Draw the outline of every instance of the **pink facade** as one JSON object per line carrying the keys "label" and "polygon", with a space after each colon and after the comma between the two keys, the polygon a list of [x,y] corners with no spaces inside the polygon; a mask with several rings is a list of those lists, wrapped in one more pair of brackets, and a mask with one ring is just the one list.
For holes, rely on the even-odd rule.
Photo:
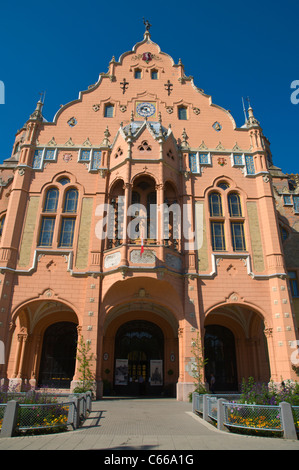
{"label": "pink facade", "polygon": [[[0,338],[5,350],[5,363],[0,368],[2,380],[11,384],[73,388],[81,377],[74,359],[76,339],[81,336],[91,345],[96,393],[135,393],[140,374],[145,381],[145,393],[174,395],[183,401],[194,388],[192,369],[194,340],[199,332],[208,360],[205,375],[207,382],[212,372],[216,377],[215,390],[237,390],[243,378],[251,376],[260,381],[296,379],[292,361],[298,337],[296,276],[299,264],[298,239],[299,215],[296,204],[298,178],[289,186],[290,178],[273,166],[269,143],[250,107],[245,125],[238,129],[230,112],[212,103],[212,98],[194,86],[192,77],[186,77],[181,62],[177,64],[154,43],[146,30],[143,40],[118,60],[111,59],[108,72],[100,74],[98,82],[80,94],[78,99],[60,108],[52,123],[43,119],[41,102],[17,135],[11,157],[0,166],[0,300]],[[104,235],[100,225],[104,217],[104,229],[111,229],[111,236]],[[162,204],[178,211],[162,214]],[[151,205],[153,218],[148,217]]]}

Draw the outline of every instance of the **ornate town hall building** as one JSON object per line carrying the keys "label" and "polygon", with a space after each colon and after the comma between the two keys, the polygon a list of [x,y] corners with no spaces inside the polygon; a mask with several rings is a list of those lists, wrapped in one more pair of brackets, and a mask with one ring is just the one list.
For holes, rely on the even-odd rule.
{"label": "ornate town hall building", "polygon": [[60,108],[52,123],[43,118],[41,100],[22,129],[17,133],[11,156],[0,167],[0,345],[5,357],[0,369],[3,383],[73,389],[80,377],[76,352],[79,337],[89,343],[93,356],[92,365],[97,393],[137,394],[139,378],[144,378],[144,394],[167,394],[184,401],[195,386],[192,373],[193,347],[198,331],[208,360],[205,371],[206,381],[213,373],[216,378],[215,389],[221,391],[237,390],[243,378],[251,376],[262,382],[297,379],[293,369],[298,333],[298,271],[299,191],[298,176],[286,175],[273,164],[268,141],[249,106],[244,125],[238,129],[230,112],[212,103],[211,97],[195,86],[192,78],[185,75],[181,61],[177,64],[152,41],[147,27],[143,39],[116,61],[113,56],[107,73],[101,73],[98,82],[81,93],[78,99]]}

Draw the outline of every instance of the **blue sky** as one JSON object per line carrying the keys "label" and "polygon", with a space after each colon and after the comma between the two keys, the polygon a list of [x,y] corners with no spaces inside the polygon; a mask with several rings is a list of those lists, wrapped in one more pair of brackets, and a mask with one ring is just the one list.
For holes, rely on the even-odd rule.
{"label": "blue sky", "polygon": [[156,43],[177,62],[181,58],[187,75],[193,75],[195,85],[211,95],[214,103],[230,110],[238,126],[244,125],[242,98],[249,96],[254,112],[271,144],[274,163],[287,173],[298,173],[299,145],[298,138],[299,104],[295,105],[291,103],[291,83],[299,78],[299,53],[298,28],[299,0],[286,0],[282,2],[263,0],[242,1],[228,0],[170,2],[153,0],[149,2],[116,0],[112,2],[84,0],[40,2],[35,0],[26,2],[2,2],[0,9],[0,80],[5,84],[5,104],[0,104],[0,163],[10,156],[15,134],[23,125],[35,108],[41,91],[46,91],[44,117],[51,122],[60,106],[78,98],[79,93],[98,80],[99,73],[107,72],[109,62],[114,54],[117,60],[123,52],[131,50],[134,45],[143,39],[144,28],[143,16],[152,23],[151,38]]}

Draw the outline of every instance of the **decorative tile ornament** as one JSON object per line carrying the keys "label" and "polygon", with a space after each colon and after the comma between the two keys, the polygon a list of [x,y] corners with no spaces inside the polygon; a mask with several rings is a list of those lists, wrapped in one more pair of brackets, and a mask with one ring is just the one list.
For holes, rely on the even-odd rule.
{"label": "decorative tile ornament", "polygon": [[244,165],[243,160],[243,155],[241,154],[235,154],[233,155],[234,165]]}
{"label": "decorative tile ornament", "polygon": [[55,161],[55,157],[56,151],[55,149],[47,149],[45,152],[45,161]]}
{"label": "decorative tile ornament", "polygon": [[221,131],[222,127],[220,123],[217,121],[211,126],[215,129],[214,130],[218,132]]}
{"label": "decorative tile ornament", "polygon": [[101,164],[102,151],[93,151],[92,166],[92,170],[98,170]]}
{"label": "decorative tile ornament", "polygon": [[81,150],[80,155],[80,161],[90,161],[91,150]]}
{"label": "decorative tile ornament", "polygon": [[36,150],[34,155],[32,167],[35,169],[41,169],[42,162],[43,150]]}
{"label": "decorative tile ornament", "polygon": [[297,214],[297,211],[299,214],[299,196],[295,196],[294,194],[293,199],[294,206],[294,210]]}
{"label": "decorative tile ornament", "polygon": [[77,121],[75,117],[72,117],[72,118],[67,121],[67,122],[70,127],[74,127],[77,123]]}
{"label": "decorative tile ornament", "polygon": [[198,166],[197,161],[197,153],[191,153],[193,154],[189,154],[189,166],[192,173],[196,173],[198,172],[197,170]]}
{"label": "decorative tile ornament", "polygon": [[200,153],[199,156],[199,160],[200,164],[207,164],[211,163],[209,161],[209,157],[208,153]]}
{"label": "decorative tile ornament", "polygon": [[255,173],[255,169],[254,165],[253,156],[249,155],[245,155],[245,162],[247,174],[252,175],[256,174]]}

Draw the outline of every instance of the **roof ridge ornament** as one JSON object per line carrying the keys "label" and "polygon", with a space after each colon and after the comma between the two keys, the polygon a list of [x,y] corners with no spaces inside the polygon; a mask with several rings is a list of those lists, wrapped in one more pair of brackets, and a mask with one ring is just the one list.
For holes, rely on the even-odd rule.
{"label": "roof ridge ornament", "polygon": [[147,19],[146,21],[144,17],[143,18],[143,22],[145,26],[145,33],[148,32],[148,34],[151,26],[152,26]]}

